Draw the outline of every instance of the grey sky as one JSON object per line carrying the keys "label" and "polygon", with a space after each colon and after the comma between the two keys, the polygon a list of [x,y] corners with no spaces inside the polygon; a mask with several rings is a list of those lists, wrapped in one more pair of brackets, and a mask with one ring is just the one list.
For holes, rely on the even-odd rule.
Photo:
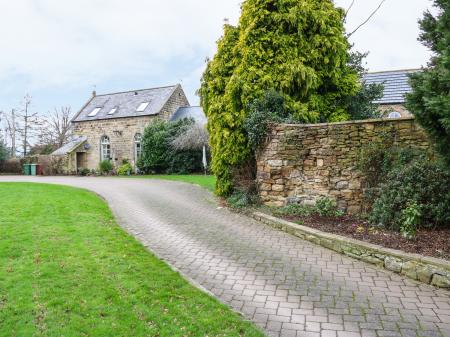
{"label": "grey sky", "polygon": [[[229,18],[232,23],[236,23],[240,13],[240,0],[86,0],[69,1],[53,0],[0,0],[1,21],[0,58],[0,109],[7,110],[18,105],[25,93],[30,93],[34,99],[33,109],[44,113],[55,106],[70,105],[76,110],[87,100],[95,84],[98,92],[117,91],[173,84],[182,81],[192,104],[199,103],[195,94],[205,63],[205,58],[214,54],[216,40],[220,37],[224,18]],[[352,38],[358,51],[369,51],[368,64],[371,70],[419,67],[426,64],[430,54],[417,41],[418,32],[417,20],[432,3],[428,0],[388,0],[382,9],[373,20]],[[350,30],[365,18],[377,4],[379,0],[357,0],[347,22]],[[347,7],[352,0],[337,0],[338,5]]]}

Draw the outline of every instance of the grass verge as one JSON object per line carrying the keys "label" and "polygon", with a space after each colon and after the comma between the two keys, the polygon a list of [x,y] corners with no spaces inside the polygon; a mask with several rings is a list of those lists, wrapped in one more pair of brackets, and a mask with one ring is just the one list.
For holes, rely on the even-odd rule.
{"label": "grass verge", "polygon": [[214,299],[195,288],[153,255],[117,225],[107,205],[99,197],[87,191],[63,186],[20,183],[0,183],[0,336],[178,336],[264,336],[260,331]]}
{"label": "grass verge", "polygon": [[157,179],[174,181],[187,182],[185,183],[195,184],[207,189],[212,192],[214,192],[215,188],[216,181],[216,177],[211,175],[146,175],[142,176],[131,176],[135,178],[153,179]]}

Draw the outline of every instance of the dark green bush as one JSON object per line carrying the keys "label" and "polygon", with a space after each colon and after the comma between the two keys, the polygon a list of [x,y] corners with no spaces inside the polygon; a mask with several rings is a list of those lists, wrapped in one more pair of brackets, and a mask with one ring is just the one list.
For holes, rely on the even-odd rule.
{"label": "dark green bush", "polygon": [[381,225],[394,230],[400,230],[404,219],[405,214],[404,210],[414,203],[420,211],[420,217],[416,216],[415,222],[418,227],[432,228],[442,226],[449,226],[450,222],[450,173],[444,169],[436,162],[423,157],[413,160],[404,166],[400,165],[391,170],[387,175],[386,180],[381,185],[380,197],[374,203],[372,212],[369,218],[373,224]]}
{"label": "dark green bush", "polygon": [[227,198],[227,202],[230,207],[236,209],[242,209],[246,207],[254,205],[258,203],[258,196],[255,194],[245,192],[241,191],[235,191],[231,196]]}
{"label": "dark green bush", "polygon": [[111,161],[109,160],[103,160],[99,165],[99,170],[101,173],[105,173],[107,174],[111,173],[113,169],[113,165]]}
{"label": "dark green bush", "polygon": [[264,143],[270,129],[270,125],[274,123],[279,123],[287,121],[289,114],[285,103],[285,99],[281,94],[274,90],[268,90],[261,99],[255,99],[248,108],[249,112],[244,121],[244,126],[250,145],[254,151],[257,151]]}
{"label": "dark green bush", "polygon": [[144,173],[151,174],[157,173],[168,174],[176,173],[181,174],[198,172],[202,172],[202,151],[194,150],[175,150],[171,144],[173,140],[188,129],[194,122],[193,120],[185,119],[174,122],[158,121],[151,124],[145,129],[142,141],[142,154],[137,164],[140,171]]}
{"label": "dark green bush", "polygon": [[79,175],[84,176],[85,176],[89,175],[91,171],[89,169],[85,168],[80,168],[79,171]]}

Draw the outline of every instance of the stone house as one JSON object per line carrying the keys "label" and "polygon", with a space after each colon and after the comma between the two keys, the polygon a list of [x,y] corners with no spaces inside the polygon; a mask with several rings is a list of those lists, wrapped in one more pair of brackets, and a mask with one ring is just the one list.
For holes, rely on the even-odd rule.
{"label": "stone house", "polygon": [[384,90],[383,97],[373,103],[378,104],[380,111],[384,112],[384,117],[389,117],[393,118],[398,117],[410,117],[411,113],[405,108],[405,95],[411,92],[412,89],[409,83],[409,75],[416,72],[420,71],[420,69],[412,69],[408,70],[400,70],[376,72],[366,74],[362,80],[368,84],[384,84]]}
{"label": "stone house", "polygon": [[75,173],[84,168],[92,170],[98,168],[101,161],[110,159],[117,168],[126,160],[135,166],[142,150],[141,145],[141,139],[146,126],[157,119],[170,120],[175,120],[183,118],[193,118],[200,123],[206,123],[206,118],[201,108],[197,107],[191,107],[182,87],[179,85],[98,95],[94,91],[92,96],[72,120],[74,137],[70,141],[51,155],[65,159],[64,170],[68,173]]}

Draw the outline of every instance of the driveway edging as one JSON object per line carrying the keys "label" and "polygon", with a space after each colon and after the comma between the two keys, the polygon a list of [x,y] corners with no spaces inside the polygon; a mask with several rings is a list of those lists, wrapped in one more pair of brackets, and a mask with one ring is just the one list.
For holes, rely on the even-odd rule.
{"label": "driveway edging", "polygon": [[441,288],[446,288],[450,289],[450,262],[440,259],[424,256],[417,254],[411,254],[396,250],[334,234],[324,232],[277,218],[260,212],[252,212],[249,216],[272,227],[313,243],[345,255],[403,275],[414,280]]}

